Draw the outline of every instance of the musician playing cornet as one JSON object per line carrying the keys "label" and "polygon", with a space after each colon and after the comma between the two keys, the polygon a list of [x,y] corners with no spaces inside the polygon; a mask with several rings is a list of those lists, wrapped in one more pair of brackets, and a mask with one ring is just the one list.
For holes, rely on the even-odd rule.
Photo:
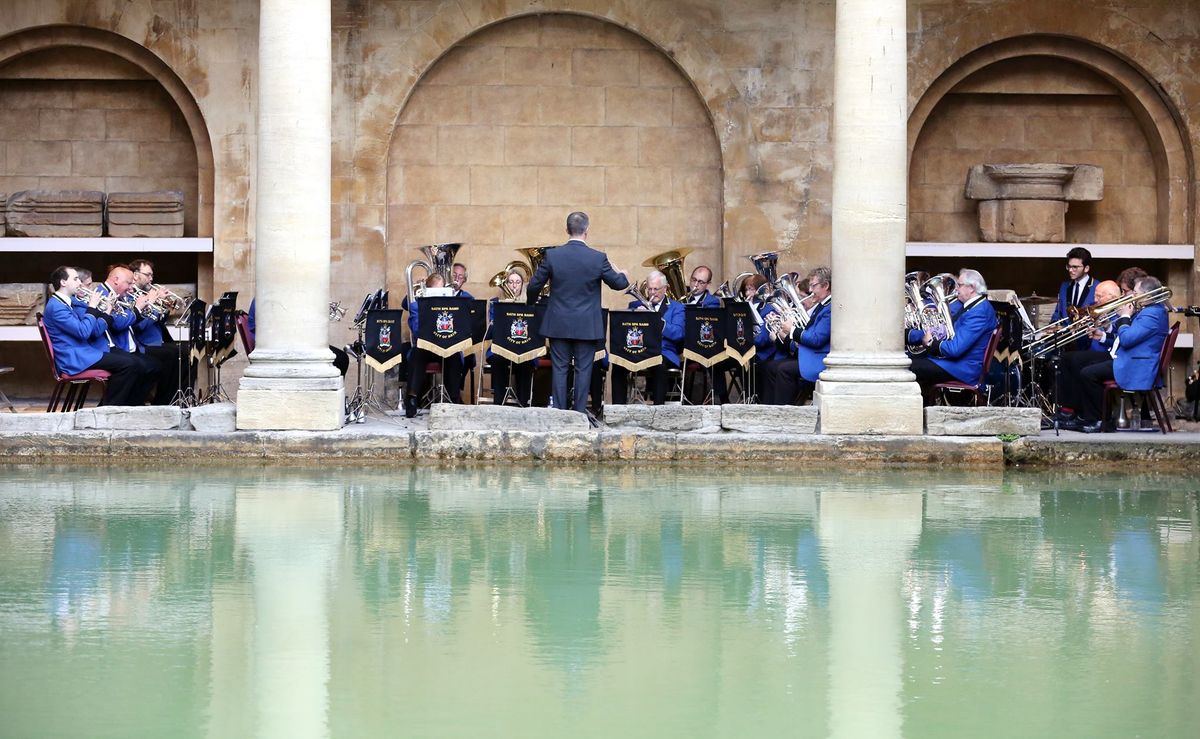
{"label": "musician playing cornet", "polygon": [[944,382],[957,381],[972,385],[981,382],[985,354],[993,331],[997,325],[996,313],[986,298],[987,286],[980,273],[972,269],[963,269],[958,274],[955,295],[962,307],[952,318],[953,338],[938,338],[928,331],[922,333],[921,342],[926,348],[926,353],[911,357],[913,371],[926,399],[930,400],[933,385]]}

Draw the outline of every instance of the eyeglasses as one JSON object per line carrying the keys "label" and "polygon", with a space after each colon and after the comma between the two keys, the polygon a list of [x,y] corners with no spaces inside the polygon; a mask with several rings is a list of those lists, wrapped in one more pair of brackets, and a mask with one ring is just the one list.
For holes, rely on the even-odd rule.
{"label": "eyeglasses", "polygon": [[711,280],[704,280],[694,277],[692,277],[690,281],[692,285],[693,284],[709,284]]}
{"label": "eyeglasses", "polygon": [[1073,264],[1069,263],[1065,266],[1067,270],[1079,270],[1083,269],[1085,265],[1081,264]]}

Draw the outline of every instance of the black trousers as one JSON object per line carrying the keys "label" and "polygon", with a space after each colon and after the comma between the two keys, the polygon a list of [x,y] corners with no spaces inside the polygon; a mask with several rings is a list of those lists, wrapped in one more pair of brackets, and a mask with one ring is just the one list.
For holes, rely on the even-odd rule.
{"label": "black trousers", "polygon": [[[499,404],[503,401],[507,389],[511,387],[520,406],[530,406],[532,398],[533,372],[534,364],[532,360],[515,364],[510,360],[494,354],[489,360],[492,370],[492,387],[494,403]],[[515,377],[515,384],[509,381]]]}
{"label": "black trousers", "polygon": [[1062,356],[1058,392],[1058,400],[1061,406],[1080,411],[1083,402],[1082,397],[1082,383],[1081,374],[1084,369],[1094,364],[1110,361],[1111,357],[1107,352],[1090,350],[1065,352]]}
{"label": "black trousers", "polygon": [[463,369],[463,361],[461,355],[456,355],[443,358],[423,349],[414,349],[410,362],[407,395],[419,403],[423,397],[426,387],[426,366],[432,362],[440,362],[442,366],[443,383],[452,403],[458,404],[462,402],[461,396]]}
{"label": "black trousers", "polygon": [[931,400],[931,394],[933,386],[939,383],[955,381],[956,378],[926,355],[911,356],[911,371],[915,374],[924,398],[927,402]]}
{"label": "black trousers", "polygon": [[150,384],[159,371],[158,364],[143,355],[111,349],[89,368],[108,371],[110,375],[105,395],[100,405],[126,406],[143,404],[150,388]]}
{"label": "black trousers", "polygon": [[144,354],[154,360],[158,366],[158,371],[154,377],[155,383],[155,389],[152,405],[166,405],[170,404],[181,385],[181,379],[185,385],[187,377],[180,378],[187,361],[186,351],[181,358],[180,349],[181,345],[173,342],[157,346],[148,346],[144,348]]}
{"label": "black trousers", "polygon": [[762,370],[765,388],[760,391],[760,403],[767,405],[792,405],[802,390],[810,392],[815,389],[815,383],[806,380],[800,375],[799,364],[796,358],[792,357],[763,363]]}
{"label": "black trousers", "polygon": [[1113,360],[1103,361],[1094,363],[1082,369],[1079,374],[1079,406],[1076,410],[1079,418],[1086,423],[1094,423],[1102,419],[1103,389],[1104,381],[1114,380]]}
{"label": "black trousers", "polygon": [[[667,390],[668,374],[668,369],[679,369],[677,365],[665,357],[661,364],[646,370],[647,386],[651,394],[652,402],[657,405],[664,404]],[[624,368],[613,364],[611,368],[612,382],[612,403],[616,405],[626,404],[628,400],[628,391],[630,372]]]}
{"label": "black trousers", "polygon": [[571,393],[572,399],[568,404],[568,369],[573,364],[576,376],[591,376],[596,348],[596,340],[588,340],[557,338],[550,338],[550,353],[552,373],[552,389],[551,394],[552,406],[559,409],[570,409],[583,413],[587,411],[588,384],[575,382]]}

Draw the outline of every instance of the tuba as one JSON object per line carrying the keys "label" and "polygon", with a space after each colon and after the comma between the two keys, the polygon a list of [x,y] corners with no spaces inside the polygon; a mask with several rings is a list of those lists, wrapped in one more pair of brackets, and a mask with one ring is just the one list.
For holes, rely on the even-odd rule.
{"label": "tuba", "polygon": [[671,299],[679,301],[687,297],[690,292],[683,275],[683,265],[685,257],[692,252],[693,248],[681,248],[660,253],[648,259],[642,263],[643,267],[651,268],[663,273],[667,280],[668,294]]}
{"label": "tuba", "polygon": [[751,260],[751,261],[757,273],[764,277],[770,285],[774,286],[778,278],[777,269],[778,260],[780,253],[779,251],[769,251],[747,257]]}
{"label": "tuba", "polygon": [[[528,265],[525,265],[528,271],[526,281],[529,282],[538,269],[545,258],[546,252],[556,247],[552,245],[551,246],[531,247],[520,248],[516,250],[528,259]],[[547,297],[550,293],[551,286],[548,282],[542,289],[540,293],[540,297]],[[511,266],[517,262],[510,262]]]}
{"label": "tuba", "polygon": [[417,288],[413,278],[413,270],[418,267],[422,268],[425,272],[427,277],[433,273],[441,274],[448,286],[452,281],[452,272],[456,254],[462,247],[462,243],[443,243],[419,247],[421,251],[425,256],[427,260],[415,260],[409,263],[405,271],[408,294],[408,298],[410,302],[421,296],[421,290]]}

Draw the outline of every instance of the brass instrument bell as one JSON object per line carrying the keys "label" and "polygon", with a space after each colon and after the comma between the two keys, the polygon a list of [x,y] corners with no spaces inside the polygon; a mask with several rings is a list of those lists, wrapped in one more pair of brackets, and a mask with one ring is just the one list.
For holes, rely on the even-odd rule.
{"label": "brass instrument bell", "polygon": [[667,280],[668,292],[669,297],[675,300],[681,300],[688,296],[690,291],[683,275],[683,265],[685,257],[692,252],[693,248],[681,248],[660,253],[651,257],[643,262],[642,266],[654,269],[664,274]]}

